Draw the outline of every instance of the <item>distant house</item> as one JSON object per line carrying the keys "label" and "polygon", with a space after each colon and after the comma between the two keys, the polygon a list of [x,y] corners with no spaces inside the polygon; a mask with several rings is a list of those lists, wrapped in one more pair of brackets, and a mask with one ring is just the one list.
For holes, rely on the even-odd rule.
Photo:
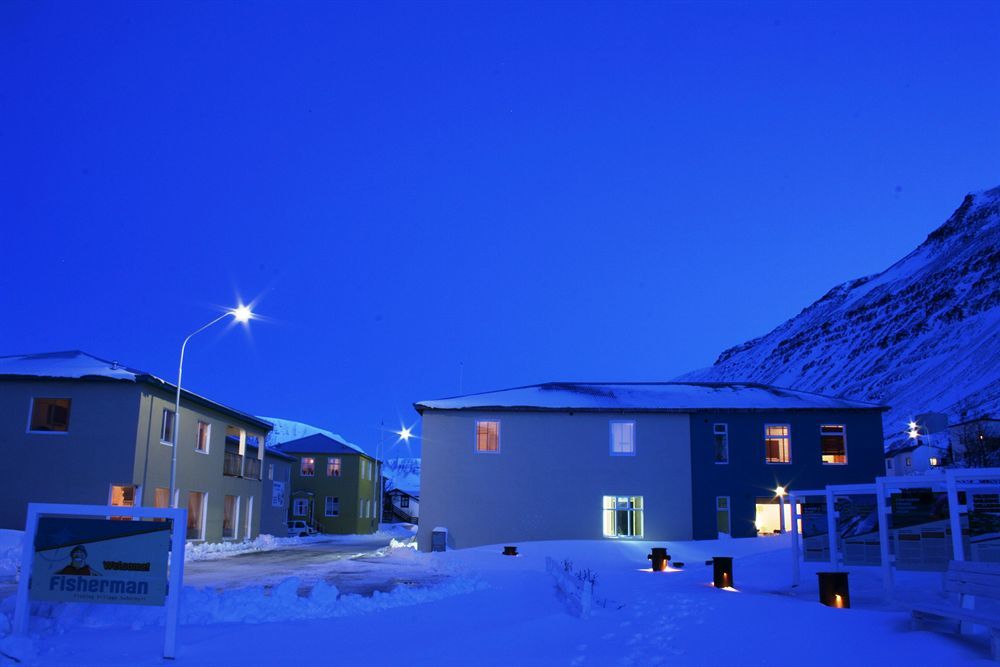
{"label": "distant house", "polygon": [[[28,502],[160,507],[179,506],[188,508],[187,538],[192,541],[236,540],[255,537],[260,530],[262,490],[261,473],[265,437],[272,427],[269,422],[187,391],[182,391],[180,433],[174,434],[175,386],[148,373],[78,351],[0,357],[0,443],[3,449],[5,474],[0,489],[0,527],[23,530]],[[171,457],[177,446],[176,495],[170,502]]]}
{"label": "distant house", "polygon": [[986,416],[973,419],[969,419],[950,425],[947,430],[948,441],[957,464],[967,467],[1000,467],[1000,419]]}
{"label": "distant house", "polygon": [[377,460],[350,444],[323,434],[319,433],[276,445],[277,450],[295,459],[291,473],[291,502],[289,519],[303,519],[321,532],[346,534],[371,533],[377,531],[380,510],[379,467]]}
{"label": "distant house", "polygon": [[260,533],[278,536],[286,536],[291,493],[291,478],[292,468],[298,462],[295,457],[267,446],[265,450],[263,489],[263,503],[261,509],[261,522]]}
{"label": "distant house", "polygon": [[384,504],[385,512],[383,517],[384,521],[392,523],[398,522],[417,523],[419,519],[419,491],[411,489],[407,490],[394,487],[386,491]]}
{"label": "distant house", "polygon": [[422,416],[422,455],[419,547],[430,550],[432,529],[445,527],[451,548],[529,540],[608,539],[680,540],[714,538],[723,533],[738,537],[755,535],[777,517],[777,496],[784,490],[821,488],[828,484],[872,482],[883,470],[882,406],[750,383],[552,383],[416,403],[415,408]]}
{"label": "distant house", "polygon": [[950,465],[949,433],[948,416],[942,413],[927,412],[916,415],[911,422],[907,437],[889,448],[885,454],[885,474],[891,476],[920,475]]}

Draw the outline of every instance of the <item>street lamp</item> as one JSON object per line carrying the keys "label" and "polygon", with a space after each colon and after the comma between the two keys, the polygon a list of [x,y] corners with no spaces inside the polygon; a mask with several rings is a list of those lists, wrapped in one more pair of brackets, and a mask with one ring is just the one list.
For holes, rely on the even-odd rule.
{"label": "street lamp", "polygon": [[253,318],[253,314],[249,306],[241,304],[235,308],[227,311],[218,317],[188,335],[183,341],[181,349],[176,388],[175,408],[174,412],[170,483],[170,503],[177,508],[178,502],[176,488],[176,477],[177,457],[180,435],[180,409],[181,387],[184,357],[186,346],[192,337],[231,315],[239,323],[247,323]]}
{"label": "street lamp", "polygon": [[775,489],[775,494],[779,500],[779,530],[782,534],[786,531],[785,520],[785,515],[784,500],[786,493],[786,488],[782,485],[778,485]]}

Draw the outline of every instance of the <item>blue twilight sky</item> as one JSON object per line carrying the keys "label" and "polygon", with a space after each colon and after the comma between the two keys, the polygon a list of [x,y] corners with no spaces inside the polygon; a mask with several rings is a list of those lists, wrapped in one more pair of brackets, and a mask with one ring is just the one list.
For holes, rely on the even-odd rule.
{"label": "blue twilight sky", "polygon": [[247,411],[311,422],[371,448],[382,420],[387,428],[418,421],[411,402],[460,393],[479,391],[553,380],[663,380],[711,363],[722,349],[771,330],[839,282],[883,269],[916,246],[957,207],[966,192],[1000,185],[1000,3],[358,3],[86,3],[4,2],[0,15],[0,355],[78,348],[173,379],[182,337],[242,298],[268,317],[245,330],[205,332],[189,347],[184,386]]}

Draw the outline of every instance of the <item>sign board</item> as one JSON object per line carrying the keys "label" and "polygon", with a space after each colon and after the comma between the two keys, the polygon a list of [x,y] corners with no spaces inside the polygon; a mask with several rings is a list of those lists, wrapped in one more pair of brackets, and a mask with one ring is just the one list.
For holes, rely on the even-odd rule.
{"label": "sign board", "polygon": [[948,494],[927,488],[908,488],[893,493],[890,497],[891,514],[890,519],[897,569],[944,571],[952,557],[951,531],[949,517]]}
{"label": "sign board", "polygon": [[836,496],[835,501],[835,510],[837,514],[837,531],[840,541],[839,548],[844,564],[851,565],[878,565],[881,561],[877,498],[875,494],[851,494]]}
{"label": "sign board", "polygon": [[32,600],[49,601],[151,605],[161,606],[165,603],[167,590],[167,562],[170,549],[170,523],[163,521],[118,521],[95,518],[39,517],[35,538],[30,595]]}
{"label": "sign board", "polygon": [[821,562],[829,561],[829,540],[827,518],[827,508],[825,496],[818,497],[813,496],[804,498],[800,505],[801,531],[803,542],[803,557],[804,561]]}
{"label": "sign board", "polygon": [[969,529],[971,553],[973,560],[992,562],[1000,562],[1000,493],[991,493],[969,492],[972,501],[969,513]]}
{"label": "sign board", "polygon": [[285,507],[285,483],[278,481],[272,481],[272,507]]}

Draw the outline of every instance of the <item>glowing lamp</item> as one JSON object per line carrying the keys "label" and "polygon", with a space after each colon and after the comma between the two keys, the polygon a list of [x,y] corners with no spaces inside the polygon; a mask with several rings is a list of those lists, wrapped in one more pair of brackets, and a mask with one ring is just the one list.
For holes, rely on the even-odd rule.
{"label": "glowing lamp", "polygon": [[671,558],[667,553],[667,548],[663,547],[653,547],[650,554],[646,558],[651,561],[651,566],[652,570],[662,572],[667,570],[668,563]]}
{"label": "glowing lamp", "polygon": [[404,427],[399,431],[394,432],[405,442],[408,442],[412,435],[412,431],[410,427]]}
{"label": "glowing lamp", "polygon": [[503,555],[510,556],[518,556],[517,546],[505,546],[504,548]]}
{"label": "glowing lamp", "polygon": [[835,608],[850,608],[850,597],[847,572],[819,572],[817,575],[819,579],[819,599],[821,603],[827,606]]}
{"label": "glowing lamp", "polygon": [[733,557],[719,557],[717,556],[712,559],[713,569],[713,585],[718,588],[727,588],[733,586]]}
{"label": "glowing lamp", "polygon": [[776,496],[781,497],[785,496],[786,494],[786,488],[780,485],[776,487],[775,492]]}
{"label": "glowing lamp", "polygon": [[250,308],[244,305],[241,305],[231,311],[231,313],[238,322],[243,323],[249,322],[252,318],[253,314]]}

